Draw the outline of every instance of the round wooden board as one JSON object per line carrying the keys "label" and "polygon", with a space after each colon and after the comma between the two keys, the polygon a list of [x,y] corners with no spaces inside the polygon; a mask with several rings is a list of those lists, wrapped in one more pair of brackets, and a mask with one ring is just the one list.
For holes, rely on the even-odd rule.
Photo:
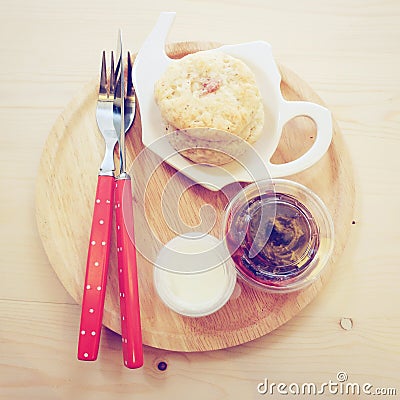
{"label": "round wooden board", "polygon": [[[333,141],[326,155],[313,167],[299,174],[288,178],[302,183],[317,193],[324,201],[332,214],[336,230],[335,248],[326,273],[314,284],[303,291],[282,295],[269,294],[257,291],[240,282],[241,293],[230,300],[221,310],[207,317],[197,318],[183,317],[168,309],[155,294],[152,281],[153,266],[139,251],[138,258],[141,312],[144,344],[159,348],[187,352],[213,350],[239,345],[265,335],[291,319],[316,297],[344,249],[353,214],[354,186],[351,164],[338,126],[335,120]],[[36,201],[36,214],[40,236],[51,264],[66,289],[77,302],[81,303],[92,211],[98,170],[103,154],[103,140],[97,128],[95,117],[98,83],[98,78],[88,85],[69,105],[59,117],[51,131],[44,149],[37,180]],[[164,187],[177,171],[163,163],[156,167],[146,188],[146,202],[139,204],[138,191],[134,190],[134,211],[145,213],[149,224],[164,242],[172,238],[174,233],[163,218],[161,200]],[[227,200],[221,192],[212,192],[198,185],[193,185],[180,196],[178,208],[182,218],[188,225],[196,226],[204,215],[200,210],[203,205],[211,205],[216,211],[216,219],[211,229],[212,234],[220,236],[220,224],[222,212]],[[296,158],[311,146],[315,132],[314,123],[306,117],[298,117],[286,124],[281,141],[272,161],[277,163]],[[115,248],[112,247],[103,324],[115,332],[120,333],[119,303]],[[141,141],[140,114],[127,136],[128,165],[135,164],[134,186],[146,184],[140,181],[140,170],[154,166],[157,161],[150,154],[145,157],[135,158],[143,148]],[[307,84],[287,68],[280,66],[282,77],[281,91],[287,100],[306,100],[322,104],[321,100]],[[169,44],[167,51],[171,57],[177,58],[196,51],[217,47],[215,43],[189,43]],[[179,174],[173,178],[178,186],[188,179]],[[135,220],[136,237],[141,234],[140,217]]]}

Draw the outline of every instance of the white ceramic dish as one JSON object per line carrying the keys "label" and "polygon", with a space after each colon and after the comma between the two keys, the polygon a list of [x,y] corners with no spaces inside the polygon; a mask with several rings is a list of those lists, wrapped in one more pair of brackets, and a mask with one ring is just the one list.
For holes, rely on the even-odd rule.
{"label": "white ceramic dish", "polygon": [[[253,71],[264,102],[265,120],[263,132],[259,140],[249,148],[237,161],[226,164],[220,168],[194,164],[178,153],[170,146],[164,135],[165,129],[159,110],[154,99],[154,85],[169,64],[176,61],[167,56],[165,52],[166,39],[176,14],[168,12],[161,14],[153,30],[145,41],[136,58],[133,69],[133,79],[140,107],[142,128],[142,142],[172,166],[196,182],[212,190],[218,190],[233,182],[250,182],[261,179],[282,177],[300,172],[316,163],[328,149],[332,138],[332,118],[329,110],[314,103],[303,101],[286,101],[282,96],[280,89],[281,77],[272,55],[271,45],[263,41],[258,41],[234,45],[226,45],[209,51],[221,51],[244,61]],[[308,151],[296,160],[283,164],[273,164],[270,160],[278,145],[284,124],[295,116],[307,116],[315,121],[317,128],[316,140]]]}

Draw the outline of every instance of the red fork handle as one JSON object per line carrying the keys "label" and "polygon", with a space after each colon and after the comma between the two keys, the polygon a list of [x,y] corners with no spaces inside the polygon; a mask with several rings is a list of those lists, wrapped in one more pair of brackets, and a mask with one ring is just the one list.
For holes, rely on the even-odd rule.
{"label": "red fork handle", "polygon": [[129,175],[124,173],[116,180],[115,197],[117,240],[118,268],[121,321],[122,344],[124,364],[127,368],[140,368],[143,364],[143,355],[140,310],[138,287],[138,281],[136,255],[136,250],[134,240],[134,225],[131,181]]}
{"label": "red fork handle", "polygon": [[102,323],[109,258],[112,219],[115,182],[114,176],[98,176],[96,193],[90,237],[87,259],[85,280],[82,304],[77,356],[79,360],[92,361],[97,360]]}

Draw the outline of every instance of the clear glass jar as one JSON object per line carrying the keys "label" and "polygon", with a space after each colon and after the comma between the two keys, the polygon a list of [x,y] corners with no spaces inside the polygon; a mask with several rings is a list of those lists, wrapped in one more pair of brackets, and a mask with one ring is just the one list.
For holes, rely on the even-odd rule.
{"label": "clear glass jar", "polygon": [[332,253],[334,245],[334,228],[332,218],[327,208],[319,197],[305,186],[293,181],[281,179],[272,179],[251,183],[238,193],[230,202],[225,212],[223,224],[224,243],[235,264],[236,270],[240,278],[254,287],[263,290],[276,293],[285,293],[301,289],[311,284],[323,271]]}

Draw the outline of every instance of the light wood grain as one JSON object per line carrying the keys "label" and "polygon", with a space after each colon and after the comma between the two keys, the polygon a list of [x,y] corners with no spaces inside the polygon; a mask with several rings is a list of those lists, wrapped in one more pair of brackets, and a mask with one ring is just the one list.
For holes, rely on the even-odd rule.
{"label": "light wood grain", "polygon": [[[110,13],[110,1],[21,1],[3,3],[0,18],[1,50],[0,95],[0,178],[2,186],[0,193],[0,355],[0,398],[5,400],[104,399],[194,399],[255,399],[273,397],[256,395],[256,386],[265,376],[275,382],[322,382],[335,378],[338,371],[345,370],[352,382],[370,382],[376,387],[396,387],[400,393],[399,295],[400,185],[400,109],[399,2],[395,0],[341,0],[337,1],[251,0],[155,1],[140,3],[123,0]],[[166,9],[178,11],[178,15],[168,40],[174,42],[191,40],[235,43],[261,39],[270,42],[276,59],[302,77],[332,110],[350,154],[356,182],[355,211],[346,249],[335,266],[335,271],[313,302],[280,328],[256,340],[230,349],[198,353],[172,352],[145,346],[145,369],[129,372],[122,365],[120,336],[107,329],[103,330],[99,360],[95,364],[79,363],[75,358],[80,307],[64,288],[49,262],[37,231],[35,216],[35,181],[44,144],[57,117],[98,71],[101,51],[115,47],[117,28],[122,27],[126,46],[136,52],[156,20],[158,13]],[[342,317],[353,318],[353,328],[346,332],[338,324]],[[163,373],[157,369],[158,361],[166,360],[169,368]]]}
{"label": "light wood grain", "polygon": [[[149,150],[145,150],[141,141],[140,114],[127,135],[128,162],[134,182],[134,196],[135,228],[137,245],[143,340],[145,344],[164,349],[184,351],[197,351],[214,350],[238,345],[252,340],[272,331],[299,313],[319,292],[345,247],[353,213],[354,185],[350,160],[339,129],[335,122],[333,141],[328,153],[314,166],[292,178],[308,186],[324,199],[332,214],[337,230],[334,252],[325,274],[307,289],[286,295],[269,294],[252,289],[240,281],[241,295],[231,300],[219,311],[207,317],[193,319],[181,316],[165,306],[155,292],[153,285],[153,263],[159,250],[158,241],[164,244],[176,236],[180,223],[193,228],[202,223],[206,231],[217,237],[222,237],[221,227],[224,209],[228,201],[225,192],[212,192],[199,185],[193,185],[183,176],[175,174],[175,170],[164,163]],[[101,162],[103,144],[94,120],[98,84],[91,83],[67,108],[59,117],[44,148],[38,176],[36,205],[39,231],[51,264],[67,290],[77,302],[81,302],[94,196],[94,182],[90,177]],[[315,140],[315,128],[308,118],[295,118],[285,127],[282,139],[274,156],[274,162],[281,163],[297,158],[305,152]],[[114,234],[107,288],[107,294],[103,324],[120,334],[118,277]],[[321,101],[308,85],[287,68],[282,67],[282,93],[289,100]],[[186,42],[169,46],[167,50],[171,57],[180,57],[199,50],[213,48],[215,44]],[[211,207],[207,214],[203,209],[200,222],[200,209],[205,206]],[[174,223],[176,213],[181,217]]]}

